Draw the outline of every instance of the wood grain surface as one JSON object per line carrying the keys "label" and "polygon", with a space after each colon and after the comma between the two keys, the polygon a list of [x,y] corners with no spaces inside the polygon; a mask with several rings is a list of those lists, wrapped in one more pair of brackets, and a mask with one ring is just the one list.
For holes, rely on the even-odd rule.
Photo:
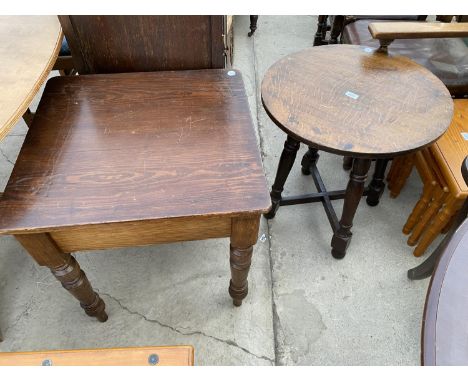
{"label": "wood grain surface", "polygon": [[373,38],[378,39],[409,39],[432,38],[468,37],[468,23],[451,23],[429,22],[372,22],[368,28]]}
{"label": "wood grain surface", "polygon": [[441,81],[426,69],[405,57],[391,57],[367,47],[346,45],[329,45],[310,48],[285,57],[269,68],[262,82],[262,100],[266,111],[275,123],[288,134],[305,143],[325,151],[357,157],[392,157],[419,149],[430,144],[442,135],[449,125],[453,112],[453,103],[449,93]]}
{"label": "wood grain surface", "polygon": [[453,119],[446,133],[429,148],[437,161],[438,167],[442,173],[447,183],[452,195],[457,198],[466,198],[468,195],[468,187],[463,178],[461,171],[461,165],[468,154],[468,100],[464,99],[454,99],[454,114]]}
{"label": "wood grain surface", "polygon": [[[224,39],[226,23],[225,16],[219,15],[210,16],[204,15],[167,15],[146,15],[142,16],[132,15],[108,15],[104,16],[80,15],[59,16],[63,29],[69,43],[76,67],[81,74],[114,73],[146,71],[204,69],[225,67],[225,49]],[[95,38],[98,33],[100,38]]]}
{"label": "wood grain surface", "polygon": [[53,78],[47,84],[32,126],[28,133],[0,203],[0,233],[48,232],[61,228],[97,224],[214,215],[229,217],[250,213],[264,213],[270,208],[270,201],[243,83],[240,71],[212,70],[92,75]]}
{"label": "wood grain surface", "polygon": [[182,346],[141,347],[125,348],[93,349],[69,350],[49,351],[0,353],[0,366],[39,366],[43,365],[44,361],[52,366],[150,366],[149,357],[154,354],[158,356],[158,362],[155,366],[193,366],[194,362],[194,350],[192,346]]}
{"label": "wood grain surface", "polygon": [[59,22],[56,16],[0,16],[0,82],[1,86],[0,97],[0,139],[4,138],[28,108],[32,100],[47,77],[54,64],[60,50],[63,36]]}
{"label": "wood grain surface", "polygon": [[468,365],[468,332],[467,328],[468,316],[468,292],[466,280],[466,275],[468,271],[468,223],[466,219],[463,224],[457,229],[440,258],[432,276],[426,299],[422,330],[422,365]]}

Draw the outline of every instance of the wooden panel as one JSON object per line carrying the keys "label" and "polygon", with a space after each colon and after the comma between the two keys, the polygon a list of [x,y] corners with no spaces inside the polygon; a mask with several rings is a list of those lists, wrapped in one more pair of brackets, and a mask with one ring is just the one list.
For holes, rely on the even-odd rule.
{"label": "wooden panel", "polygon": [[424,311],[422,334],[422,365],[468,365],[468,333],[466,324],[468,319],[468,292],[466,280],[466,275],[468,271],[468,259],[466,255],[468,250],[468,222],[467,220],[457,229],[437,263],[428,290]]}
{"label": "wooden panel", "polygon": [[294,138],[323,150],[355,157],[389,157],[414,151],[431,143],[441,136],[450,124],[453,111],[453,103],[448,91],[441,81],[425,68],[404,57],[395,57],[380,53],[369,47],[345,45],[329,45],[310,48],[285,57],[273,65],[267,72],[262,83],[262,101],[267,112],[276,124]]}
{"label": "wooden panel", "polygon": [[133,222],[106,224],[76,228],[72,228],[62,231],[56,231],[49,233],[63,252],[72,252],[84,250],[91,250],[121,247],[138,246],[174,242],[224,237],[228,237],[231,232],[231,219],[227,217],[197,217],[193,218],[184,218],[154,221]]}
{"label": "wooden panel", "polygon": [[461,171],[461,166],[465,158],[468,154],[468,100],[464,99],[454,99],[454,113],[452,122],[447,131],[430,149],[437,161],[438,166],[442,172],[452,194],[458,198],[466,198],[468,195],[468,187],[463,178]]}
{"label": "wooden panel", "polygon": [[78,72],[87,74],[92,73],[109,73],[170,70],[221,68],[225,66],[223,37],[224,29],[224,16],[59,16],[60,20],[71,49],[72,55],[75,60]]}
{"label": "wooden panel", "polygon": [[1,86],[0,97],[0,140],[4,138],[28,108],[33,98],[47,77],[54,64],[59,52],[63,36],[59,22],[55,16],[0,16],[0,82]]}
{"label": "wooden panel", "polygon": [[44,361],[50,361],[51,366],[151,366],[149,363],[149,357],[155,353],[158,357],[158,361],[157,366],[193,366],[194,362],[194,350],[192,346],[169,346],[167,347],[145,347],[123,348],[96,349],[69,350],[5,353],[0,353],[0,366],[41,366]]}
{"label": "wooden panel", "polygon": [[209,215],[237,216],[245,213],[266,212],[271,204],[241,74],[237,71],[228,76],[228,70],[213,70],[138,73],[57,77],[49,81],[44,92],[32,127],[28,132],[0,204],[0,232],[7,233],[46,232],[59,228],[97,224]]}
{"label": "wooden panel", "polygon": [[378,39],[410,39],[433,38],[468,37],[468,24],[464,23],[440,23],[418,22],[372,22],[368,28],[373,38]]}

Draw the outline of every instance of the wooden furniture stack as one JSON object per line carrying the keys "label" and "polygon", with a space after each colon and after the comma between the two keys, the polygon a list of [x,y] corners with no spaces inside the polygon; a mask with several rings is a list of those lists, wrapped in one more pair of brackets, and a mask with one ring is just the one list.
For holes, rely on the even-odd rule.
{"label": "wooden furniture stack", "polygon": [[71,50],[79,76],[56,77],[48,81],[31,127],[28,132],[0,203],[0,233],[14,235],[38,264],[49,268],[65,289],[77,299],[87,315],[106,321],[105,305],[70,252],[224,237],[231,237],[230,254],[231,279],[229,289],[234,305],[239,306],[248,293],[247,278],[261,214],[268,211],[271,205],[241,73],[225,69],[223,16],[60,16],[60,21]]}
{"label": "wooden furniture stack", "polygon": [[423,183],[423,191],[420,198],[416,204],[403,228],[403,234],[410,234],[408,244],[412,246],[417,245],[414,251],[414,256],[421,256],[436,237],[450,228],[451,220],[460,209],[468,195],[468,188],[461,174],[460,165],[468,154],[468,100],[454,99],[454,114],[452,122],[446,133],[432,145],[421,152],[395,160],[388,175],[388,186],[392,197],[397,197],[414,166],[417,170]]}

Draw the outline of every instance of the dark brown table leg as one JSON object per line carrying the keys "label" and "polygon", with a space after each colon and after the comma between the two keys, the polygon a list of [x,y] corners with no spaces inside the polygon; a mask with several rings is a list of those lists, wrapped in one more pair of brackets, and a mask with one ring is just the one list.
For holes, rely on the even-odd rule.
{"label": "dark brown table leg", "polygon": [[250,15],[250,32],[248,33],[248,37],[251,37],[254,33],[257,28],[258,17],[260,16],[256,15]]}
{"label": "dark brown table leg", "polygon": [[346,156],[344,157],[343,158],[343,169],[347,171],[351,169],[352,167],[353,162],[353,158],[351,157]]}
{"label": "dark brown table leg", "polygon": [[371,163],[370,159],[355,158],[353,162],[353,167],[350,175],[350,179],[347,186],[344,202],[342,216],[340,221],[338,230],[334,234],[331,242],[332,250],[331,252],[334,258],[340,259],[344,257],[352,235],[351,230],[354,216],[364,191],[364,186]]}
{"label": "dark brown table leg", "polygon": [[378,159],[375,165],[375,169],[372,180],[369,186],[369,191],[367,196],[366,201],[369,206],[375,206],[379,204],[380,198],[384,191],[385,185],[384,181],[386,168],[389,160],[387,159]]}
{"label": "dark brown table leg", "polygon": [[47,233],[16,235],[15,236],[20,243],[36,261],[39,265],[48,267],[66,290],[72,294],[80,303],[80,305],[88,316],[96,317],[100,322],[105,322],[108,317],[105,311],[105,304],[98,294],[93,290],[85,274],[80,268],[74,257],[67,253],[63,253]]}
{"label": "dark brown table leg", "polygon": [[314,39],[313,46],[319,46],[324,44],[324,41],[326,36],[328,15],[319,15],[318,18],[317,28],[316,33]]}
{"label": "dark brown table leg", "polygon": [[282,197],[281,195],[284,188],[284,185],[294,163],[300,144],[301,143],[288,135],[286,142],[285,142],[283,151],[281,155],[274,183],[270,194],[272,202],[272,207],[270,211],[263,216],[268,219],[274,218],[277,211]]}
{"label": "dark brown table leg", "polygon": [[304,175],[309,175],[311,174],[310,169],[311,165],[315,165],[319,158],[318,149],[311,147],[309,147],[308,151],[304,155],[301,162],[301,170]]}
{"label": "dark brown table leg", "polygon": [[231,226],[230,262],[231,274],[231,278],[229,288],[229,293],[232,298],[234,306],[240,306],[243,299],[248,295],[248,283],[247,278],[250,267],[253,250],[253,246],[257,241],[260,217],[259,215],[251,218],[238,218],[232,219]]}

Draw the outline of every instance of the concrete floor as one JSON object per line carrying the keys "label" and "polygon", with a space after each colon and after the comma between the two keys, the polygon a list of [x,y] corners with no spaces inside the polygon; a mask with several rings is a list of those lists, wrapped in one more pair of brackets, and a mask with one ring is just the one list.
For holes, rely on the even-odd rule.
{"label": "concrete floor", "polygon": [[[360,204],[353,229],[353,239],[346,258],[338,262],[330,256],[331,230],[321,204],[282,207],[273,221],[262,220],[260,235],[266,239],[256,245],[249,280],[249,295],[241,308],[234,308],[227,292],[229,278],[228,243],[225,239],[103,251],[77,253],[76,257],[92,283],[106,302],[109,320],[103,324],[87,317],[73,298],[61,287],[48,270],[37,266],[12,237],[0,237],[0,323],[5,339],[0,345],[0,351],[190,344],[195,346],[196,365],[419,365],[421,317],[428,280],[412,282],[406,278],[406,271],[422,261],[413,257],[400,230],[421,189],[420,180],[414,174],[398,199],[389,199],[387,191],[378,207],[370,208],[364,201]],[[258,136],[268,183],[272,184],[285,136],[268,118],[259,101],[260,83],[267,68],[284,55],[312,46],[317,17],[261,16],[254,38],[247,38],[249,16],[235,17],[234,66],[242,71]],[[0,182],[5,186],[27,129],[21,121],[0,145]],[[329,189],[345,188],[348,174],[342,170],[340,156],[321,153],[319,168]],[[287,182],[285,194],[303,193],[313,189],[311,179],[301,175],[298,160]],[[340,214],[342,202],[335,202],[335,206]],[[302,146],[298,158],[306,151]]]}

